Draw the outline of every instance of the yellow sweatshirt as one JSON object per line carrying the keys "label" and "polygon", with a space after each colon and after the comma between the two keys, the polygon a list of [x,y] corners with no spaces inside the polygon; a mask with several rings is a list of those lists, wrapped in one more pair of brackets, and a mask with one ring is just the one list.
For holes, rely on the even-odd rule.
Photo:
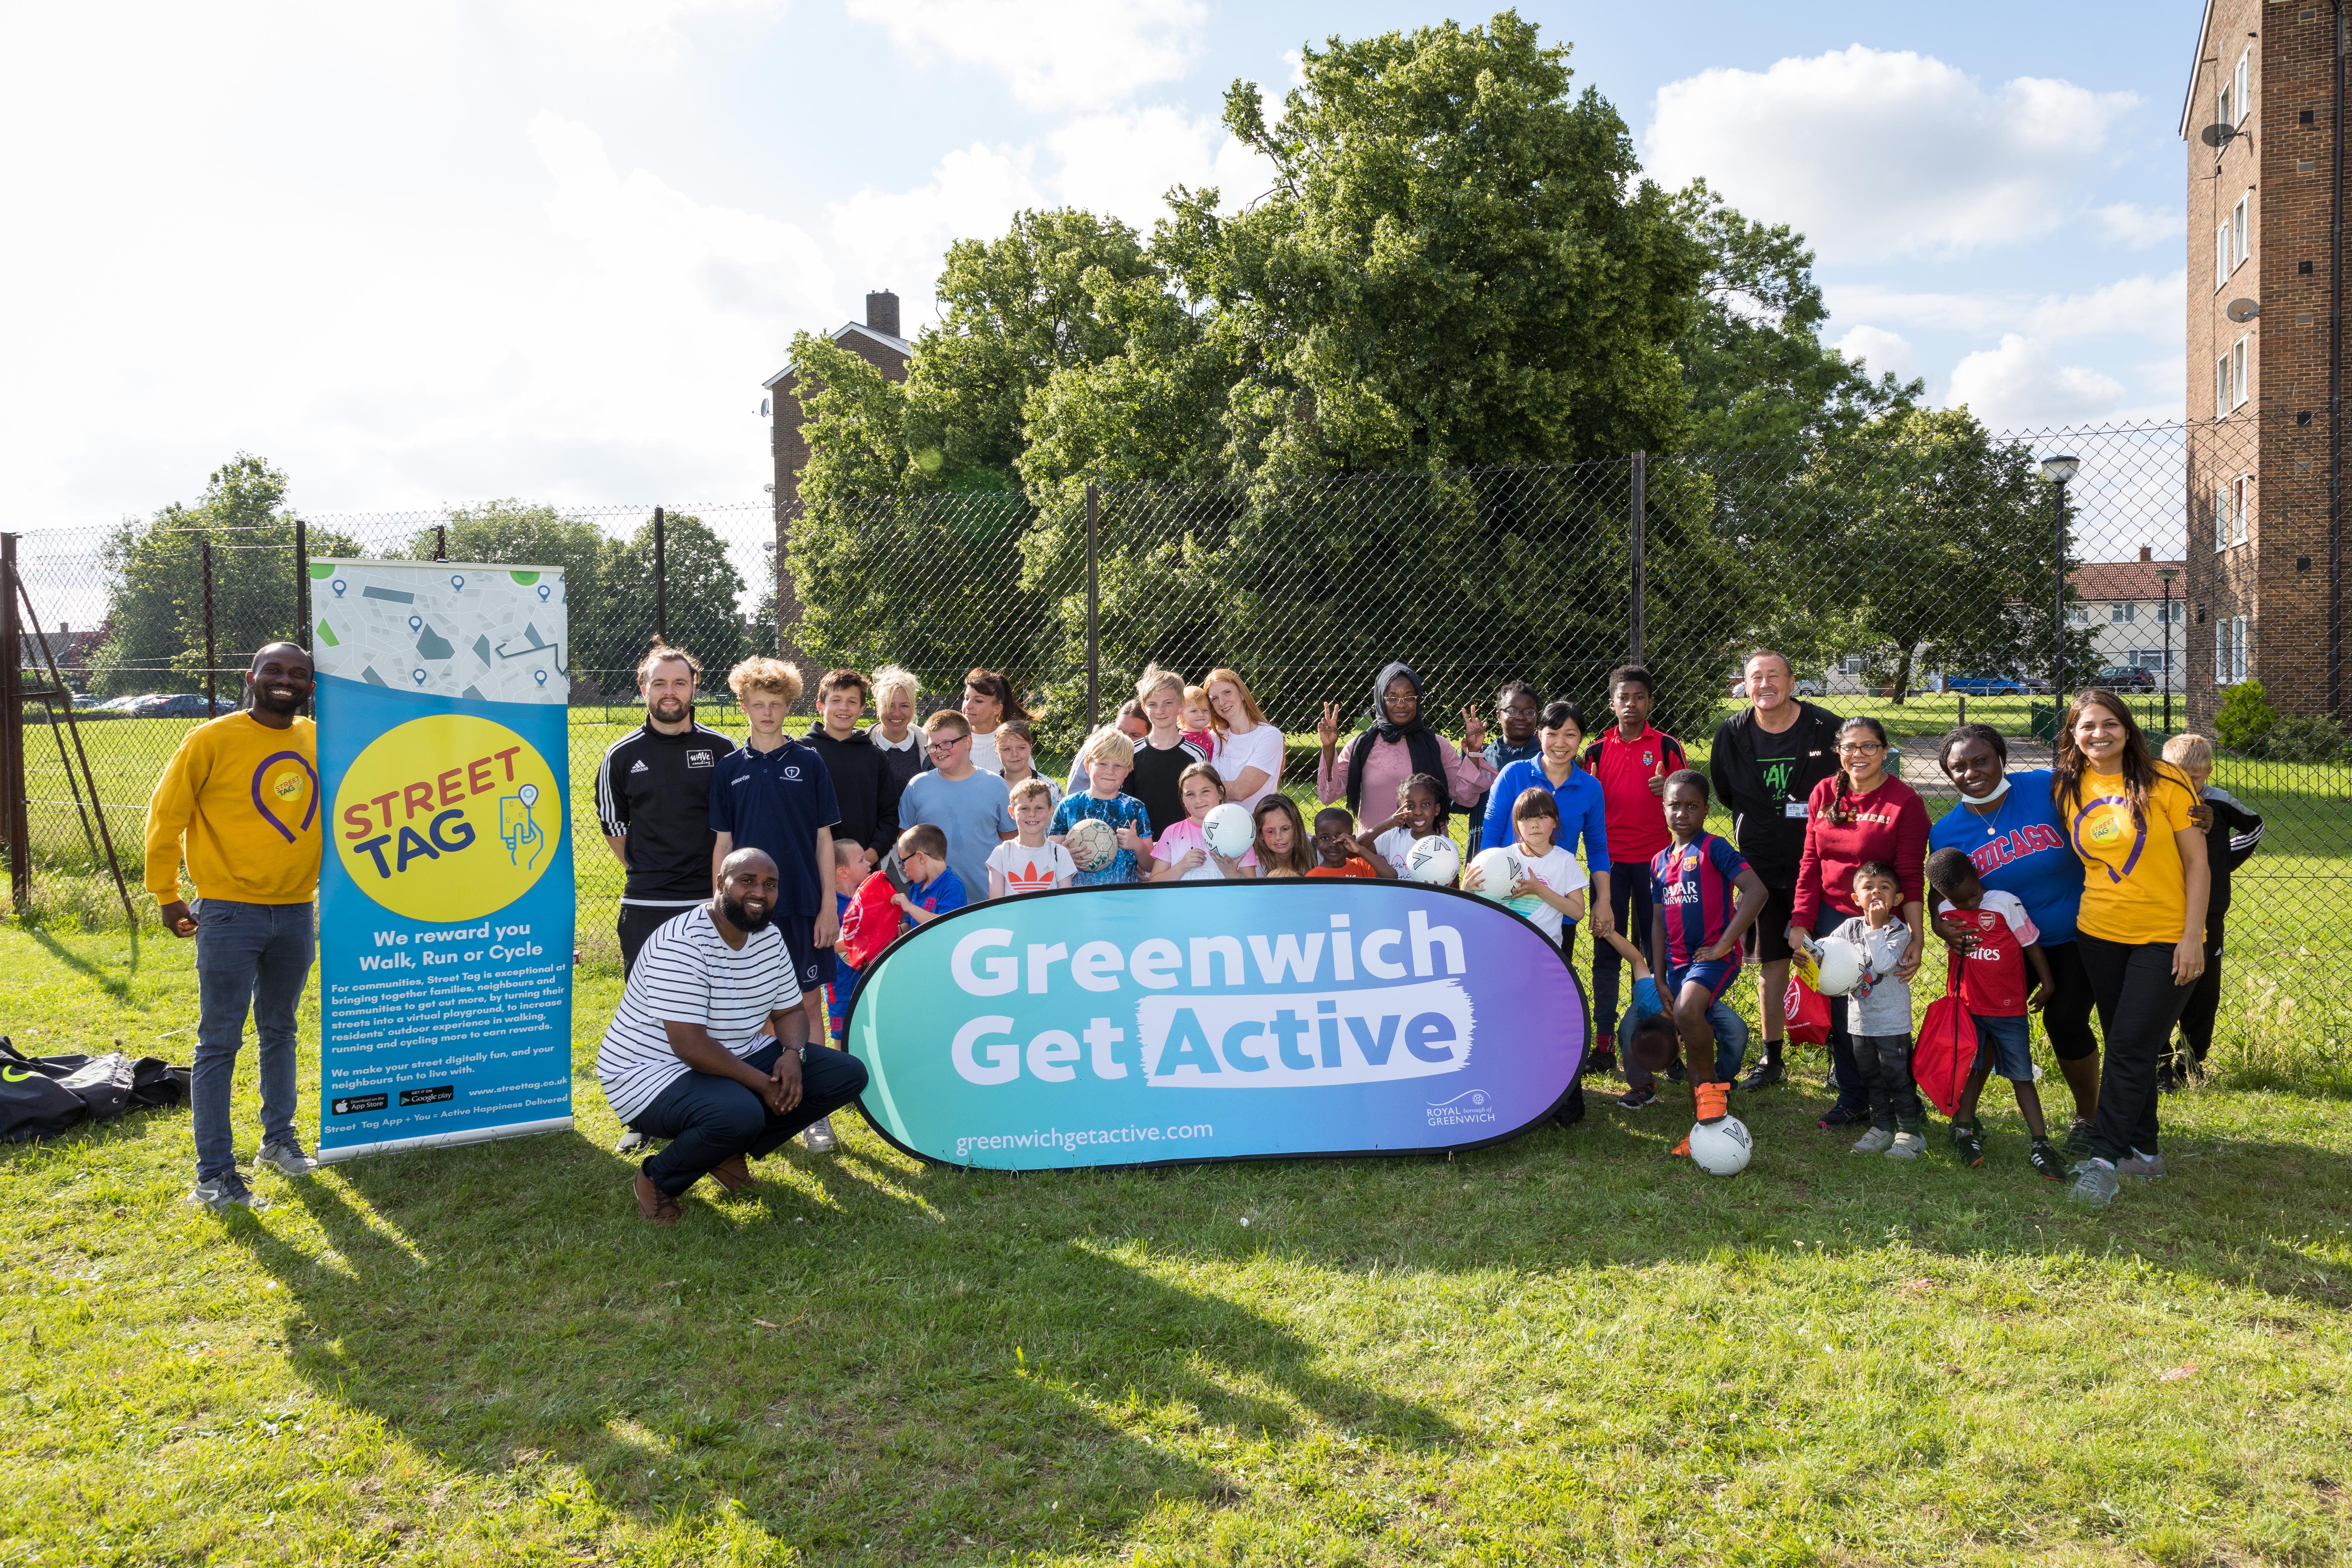
{"label": "yellow sweatshirt", "polygon": [[308,903],[315,896],[321,850],[315,725],[298,716],[288,730],[270,729],[242,711],[207,721],[184,736],[154,788],[148,808],[145,847],[145,885],[161,903],[179,900],[183,834],[187,868],[199,898],[262,904]]}

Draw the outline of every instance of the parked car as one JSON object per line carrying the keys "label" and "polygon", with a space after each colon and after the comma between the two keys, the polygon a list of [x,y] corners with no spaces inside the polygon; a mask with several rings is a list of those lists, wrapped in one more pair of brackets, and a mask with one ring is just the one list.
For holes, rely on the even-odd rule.
{"label": "parked car", "polygon": [[1950,692],[1969,695],[2018,695],[2027,693],[2028,686],[2021,680],[2006,676],[1978,674],[1948,675],[1945,680],[1945,689]]}
{"label": "parked car", "polygon": [[1824,688],[1821,681],[1810,679],[1801,679],[1796,681],[1793,694],[1800,698],[1818,698],[1824,695]]}
{"label": "parked car", "polygon": [[2112,666],[2098,670],[2095,684],[2112,690],[2122,691],[2155,691],[2158,688],[2155,672],[2149,669],[2130,666]]}
{"label": "parked car", "polygon": [[[143,719],[164,718],[206,718],[212,711],[204,694],[180,693],[176,694],[147,694],[129,700],[117,710],[128,717]],[[234,708],[235,702],[224,702],[218,705],[218,711],[226,712]]]}

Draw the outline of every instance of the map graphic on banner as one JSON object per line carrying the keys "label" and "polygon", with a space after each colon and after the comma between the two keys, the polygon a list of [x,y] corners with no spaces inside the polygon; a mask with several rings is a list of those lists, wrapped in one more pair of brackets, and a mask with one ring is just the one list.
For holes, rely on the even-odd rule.
{"label": "map graphic on banner", "polygon": [[569,1128],[573,873],[569,814],[566,613],[561,569],[323,559],[311,563],[320,787],[330,806],[320,897],[322,1160]]}

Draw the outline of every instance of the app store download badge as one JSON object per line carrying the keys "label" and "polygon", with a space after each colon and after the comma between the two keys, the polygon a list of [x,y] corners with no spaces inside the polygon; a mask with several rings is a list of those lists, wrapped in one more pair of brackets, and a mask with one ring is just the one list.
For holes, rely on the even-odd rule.
{"label": "app store download badge", "polygon": [[468,921],[506,908],[533,888],[552,862],[564,827],[558,779],[540,752],[505,724],[475,714],[442,712],[418,717],[387,730],[361,751],[337,788],[333,816],[337,854],[352,884],[394,914],[435,923]]}

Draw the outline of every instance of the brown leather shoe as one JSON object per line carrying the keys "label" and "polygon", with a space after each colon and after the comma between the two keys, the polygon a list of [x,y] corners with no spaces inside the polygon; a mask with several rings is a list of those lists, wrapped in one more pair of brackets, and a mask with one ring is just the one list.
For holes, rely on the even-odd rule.
{"label": "brown leather shoe", "polygon": [[634,1176],[634,1186],[641,1218],[651,1224],[663,1226],[676,1225],[682,1212],[677,1200],[658,1188],[641,1170]]}
{"label": "brown leather shoe", "polygon": [[753,1178],[743,1154],[738,1153],[723,1161],[710,1170],[709,1174],[729,1193],[740,1192],[752,1184]]}

